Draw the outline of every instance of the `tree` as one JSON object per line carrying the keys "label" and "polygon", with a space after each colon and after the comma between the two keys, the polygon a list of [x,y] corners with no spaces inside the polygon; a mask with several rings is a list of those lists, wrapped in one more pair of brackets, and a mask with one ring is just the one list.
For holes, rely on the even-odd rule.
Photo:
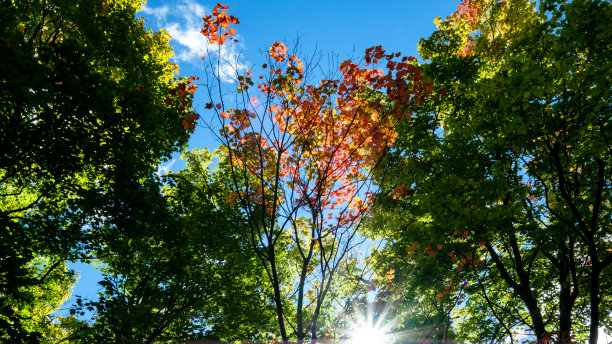
{"label": "tree", "polygon": [[233,192],[230,198],[238,204],[248,221],[249,230],[244,237],[264,268],[272,288],[280,338],[285,342],[292,336],[302,342],[308,335],[313,339],[319,338],[320,318],[335,275],[342,261],[357,243],[357,230],[369,207],[371,175],[380,158],[395,138],[391,118],[408,116],[410,105],[423,101],[430,90],[410,58],[384,52],[380,46],[366,50],[366,64],[382,64],[385,69],[363,68],[349,59],[340,65],[341,78],[327,78],[315,83],[307,82],[314,72],[315,65],[302,62],[295,53],[290,56],[284,43],[275,42],[270,48],[259,79],[253,80],[252,71],[236,71],[237,90],[228,97],[221,79],[221,45],[236,32],[231,26],[239,21],[226,13],[227,6],[219,4],[210,16],[204,17],[205,27],[202,31],[219,50],[204,57],[208,62],[210,79],[204,81],[211,100],[205,107],[212,110],[220,128],[218,136],[227,159],[223,167],[231,177]]}
{"label": "tree", "polygon": [[[76,328],[68,338],[71,342],[122,343],[127,342],[150,343],[161,340],[223,339],[266,339],[256,331],[266,332],[266,322],[273,318],[263,296],[256,290],[261,286],[262,272],[238,234],[244,226],[242,216],[224,200],[227,193],[227,178],[209,168],[212,156],[205,150],[184,153],[187,168],[179,172],[166,174],[162,183],[147,182],[119,207],[112,205],[102,210],[104,218],[113,219],[103,224],[118,230],[129,229],[122,240],[112,240],[95,252],[102,262],[105,273],[99,300],[85,302],[76,301],[83,306],[74,310],[79,312],[89,308],[95,312],[95,321]],[[98,226],[95,230],[106,231],[110,230]]]}
{"label": "tree", "polygon": [[[0,154],[0,247],[1,253],[0,276],[0,338],[17,342],[40,340],[40,329],[51,325],[51,315],[67,295],[75,276],[66,267],[66,261],[95,258],[93,250],[122,237],[116,231],[100,232],[93,230],[100,208],[111,205],[118,207],[131,191],[140,188],[141,182],[152,177],[161,160],[186,144],[194,117],[189,111],[191,105],[190,80],[173,80],[177,67],[168,61],[172,53],[167,33],[147,30],[142,19],[136,20],[133,14],[140,9],[141,1],[51,1],[28,0],[3,2],[0,18],[0,81],[0,144],[3,148]],[[32,310],[45,310],[45,314],[33,315]],[[41,299],[39,290],[48,290]],[[95,203],[104,199],[106,204]]]}
{"label": "tree", "polygon": [[438,30],[419,44],[423,58],[431,61],[421,66],[439,94],[434,100],[416,112],[411,121],[398,124],[398,138],[386,166],[389,173],[381,177],[385,184],[382,219],[395,219],[396,227],[388,229],[392,239],[388,248],[404,261],[414,258],[408,266],[422,272],[432,266],[444,276],[440,281],[425,281],[427,288],[439,291],[437,303],[466,292],[469,296],[464,306],[453,310],[459,335],[477,334],[482,339],[508,338],[514,342],[525,328],[541,343],[552,339],[563,344],[576,339],[597,343],[598,327],[610,329],[610,276],[612,260],[610,235],[612,180],[610,133],[610,80],[606,77],[610,53],[609,35],[612,6],[605,1],[540,1],[538,10],[526,1],[473,1],[465,0],[453,16],[437,21]]}
{"label": "tree", "polygon": [[[200,243],[193,243],[194,249],[201,256],[196,259],[198,268],[215,280],[208,283],[209,290],[216,291],[214,298],[205,300],[205,307],[201,307],[200,323],[210,328],[205,334],[206,338],[227,341],[251,339],[259,341],[270,340],[268,333],[273,333],[275,326],[274,308],[269,297],[271,291],[266,285],[265,273],[252,253],[250,246],[243,239],[243,235],[247,230],[246,220],[234,202],[228,202],[227,197],[232,191],[230,176],[221,167],[219,161],[215,170],[211,170],[212,158],[224,159],[220,151],[212,155],[205,149],[186,153],[187,168],[171,176],[176,185],[166,191],[181,208],[191,227],[203,237]],[[207,270],[202,268],[203,263],[213,265]]]}

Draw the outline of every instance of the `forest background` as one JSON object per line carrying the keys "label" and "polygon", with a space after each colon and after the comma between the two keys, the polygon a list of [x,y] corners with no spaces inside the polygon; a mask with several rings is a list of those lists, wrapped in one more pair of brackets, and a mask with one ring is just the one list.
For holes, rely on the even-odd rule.
{"label": "forest background", "polygon": [[[162,3],[102,2],[93,8],[84,3],[11,2],[3,13],[3,115],[2,216],[3,340],[17,342],[150,342],[181,339],[262,340],[350,339],[358,326],[394,334],[388,341],[410,342],[427,340],[585,341],[597,344],[599,332],[610,325],[610,141],[609,30],[610,4],[601,1],[545,2],[531,5],[524,1],[465,1],[443,13],[430,6],[392,11],[353,5],[354,16],[388,24],[351,26],[339,3],[329,5],[300,21],[291,7],[272,10],[252,4],[210,9],[189,1],[170,7]],[[183,78],[175,79],[167,34],[149,32],[148,27],[168,29]],[[206,150],[184,151],[180,161],[177,149],[218,146],[226,147],[213,156]],[[449,16],[426,29],[422,15]],[[437,28],[437,32],[420,43],[420,52],[404,49]],[[292,37],[274,37],[280,25],[298,32]],[[74,267],[86,276],[77,284],[73,298],[66,302],[76,278]],[[367,236],[374,240],[365,244],[366,257],[353,250]],[[102,273],[93,273],[86,262],[95,262]],[[138,22],[133,15],[138,10],[149,22]],[[424,58],[423,64],[396,51]],[[359,36],[359,46],[345,38]],[[98,289],[98,298],[86,293]]]}

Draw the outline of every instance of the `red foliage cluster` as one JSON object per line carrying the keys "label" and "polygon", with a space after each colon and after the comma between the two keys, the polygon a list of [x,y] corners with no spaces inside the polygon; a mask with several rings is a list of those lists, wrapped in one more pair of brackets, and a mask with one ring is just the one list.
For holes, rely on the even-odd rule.
{"label": "red foliage cluster", "polygon": [[273,45],[271,46],[269,50],[270,50],[269,55],[273,58],[278,62],[284,62],[287,57],[287,49],[285,44],[284,43],[280,43],[275,41]]}
{"label": "red foliage cluster", "polygon": [[480,13],[481,0],[461,0],[461,4],[458,5],[458,9],[453,15],[453,17],[458,18],[462,18],[463,20],[467,20],[472,23],[476,23],[479,19]]}
{"label": "red foliage cluster", "polygon": [[[427,82],[413,57],[403,57],[399,54],[388,54],[379,46],[367,49],[365,54],[366,68],[348,59],[340,65],[341,80],[324,79],[317,84],[305,84],[303,62],[295,55],[289,56],[285,43],[275,42],[269,48],[270,67],[267,63],[260,66],[267,72],[258,76],[257,97],[247,93],[255,83],[250,70],[238,77],[237,92],[247,94],[245,108],[228,109],[211,101],[204,106],[216,112],[223,125],[221,133],[229,150],[231,163],[246,171],[246,185],[230,197],[262,208],[263,213],[274,216],[280,202],[289,202],[294,209],[299,208],[310,213],[320,225],[330,231],[347,228],[361,219],[370,203],[372,194],[361,188],[370,183],[371,172],[383,153],[394,141],[397,135],[393,126],[393,119],[409,118],[414,105],[422,104],[433,91],[431,83]],[[204,17],[204,28],[200,31],[213,43],[222,44],[236,32],[229,26],[239,21],[225,12],[228,7],[218,3],[211,16]],[[382,61],[381,68],[367,67],[372,63],[377,66]]]}
{"label": "red foliage cluster", "polygon": [[233,37],[237,31],[233,28],[230,28],[230,24],[239,24],[238,18],[228,14],[225,10],[229,9],[229,6],[219,3],[214,7],[212,15],[203,16],[204,26],[200,32],[205,36],[209,38],[209,42],[221,45],[228,39],[236,41]]}
{"label": "red foliage cluster", "polygon": [[[390,54],[386,54],[380,45],[375,47],[367,48],[365,58],[366,66],[372,63],[377,64],[382,61],[386,61],[386,73],[381,69],[377,70],[377,73],[373,73],[369,81],[374,89],[385,89],[388,98],[394,105],[390,112],[394,117],[398,118],[402,117],[409,118],[411,113],[410,108],[412,104],[422,105],[424,100],[432,94],[433,88],[432,84],[426,80],[420,68],[416,66],[416,60],[413,56],[406,57],[402,57],[400,61],[393,60],[400,57],[401,53]],[[355,66],[350,64],[348,70],[352,70]],[[346,73],[343,69],[346,78]]]}
{"label": "red foliage cluster", "polygon": [[407,195],[411,188],[409,185],[401,185],[399,186],[390,192],[389,191],[388,196],[392,197],[394,199]]}
{"label": "red foliage cluster", "polygon": [[[452,16],[453,20],[464,22],[467,26],[469,32],[473,32],[477,30],[484,5],[482,0],[461,0],[461,4],[458,5],[458,9]],[[473,34],[469,34],[467,37],[467,42],[461,51],[459,52],[459,56],[467,56],[471,55],[475,44],[475,40]]]}

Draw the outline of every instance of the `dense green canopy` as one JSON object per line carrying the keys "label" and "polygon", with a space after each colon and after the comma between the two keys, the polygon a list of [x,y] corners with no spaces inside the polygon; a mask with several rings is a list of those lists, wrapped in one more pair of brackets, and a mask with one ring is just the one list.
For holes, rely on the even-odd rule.
{"label": "dense green canopy", "polygon": [[[179,104],[167,106],[163,100],[177,84],[173,77],[178,68],[167,60],[172,54],[167,33],[149,31],[134,15],[140,5],[139,1],[72,1],[4,1],[0,13],[0,147],[0,231],[1,264],[0,268],[1,338],[12,338],[17,342],[32,340],[49,325],[49,316],[68,295],[75,276],[66,266],[66,261],[91,258],[93,252],[110,241],[120,238],[129,228],[114,229],[104,210],[113,207],[113,212],[120,212],[127,196],[140,187],[142,181],[152,177],[158,163],[187,142],[188,133],[181,124],[184,116],[179,109]],[[189,108],[190,98],[186,97],[185,107]]]}
{"label": "dense green canopy", "polygon": [[439,95],[414,113],[411,120],[399,123],[399,139],[378,179],[386,185],[376,223],[390,242],[380,258],[389,269],[395,269],[395,291],[384,294],[388,297],[401,295],[404,315],[404,330],[431,324],[429,335],[442,340],[448,336],[463,340],[554,339],[563,343],[573,339],[596,343],[598,326],[610,329],[612,256],[610,235],[612,191],[612,132],[610,72],[612,6],[607,1],[540,1],[539,8],[527,1],[466,1],[456,14],[438,22],[438,30],[420,43],[424,73],[433,81]]}

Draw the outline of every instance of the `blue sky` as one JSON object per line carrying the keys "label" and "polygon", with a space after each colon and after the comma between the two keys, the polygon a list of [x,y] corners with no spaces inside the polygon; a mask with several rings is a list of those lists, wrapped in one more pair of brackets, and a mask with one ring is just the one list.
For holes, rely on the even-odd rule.
{"label": "blue sky", "polygon": [[[417,54],[416,44],[420,38],[429,35],[434,29],[433,21],[436,16],[445,16],[456,10],[459,0],[413,1],[412,0],[379,2],[373,1],[264,1],[243,0],[224,3],[230,6],[229,12],[239,18],[241,22],[236,28],[240,37],[240,48],[250,62],[257,63],[258,49],[265,49],[275,41],[292,41],[297,35],[301,37],[307,51],[316,45],[325,52],[334,52],[347,57],[355,47],[356,52],[361,53],[368,47],[381,44],[389,51],[401,51],[407,54]],[[197,60],[188,64],[189,49],[197,49],[198,44],[203,48],[206,42],[202,39],[198,42],[194,41],[201,26],[201,17],[210,12],[216,3],[199,0],[181,0],[174,2],[162,0],[152,0],[147,2],[142,13],[152,28],[166,28],[173,36],[173,42],[181,68],[185,70],[197,70]]]}
{"label": "blue sky", "polygon": [[[240,0],[224,2],[230,6],[228,12],[239,18],[240,22],[236,27],[239,43],[227,47],[226,54],[230,60],[241,54],[243,58],[238,62],[249,68],[253,65],[261,65],[263,58],[261,51],[266,50],[275,41],[293,42],[299,35],[304,54],[312,53],[317,47],[323,54],[334,53],[341,61],[350,57],[362,57],[366,48],[379,44],[389,52],[401,52],[405,55],[418,55],[417,44],[420,38],[428,36],[435,28],[433,22],[436,16],[445,17],[456,10],[459,0],[415,1],[411,0],[382,2],[361,0],[357,1],[270,1]],[[203,75],[201,57],[206,50],[206,39],[199,33],[203,16],[210,13],[217,2],[198,0],[149,0],[139,14],[147,20],[147,25],[154,30],[163,28],[172,35],[171,45],[175,48],[174,62],[180,66],[180,76]],[[75,264],[71,266],[80,272],[81,277],[74,289],[74,294],[94,299],[99,288],[97,284],[102,274],[87,264]],[[190,148],[215,148],[216,144],[205,126],[197,126],[190,143]],[[177,153],[174,158],[161,166],[161,172],[171,169],[176,170],[184,167]],[[203,116],[207,115],[203,106],[203,96],[196,93],[195,109]]]}

